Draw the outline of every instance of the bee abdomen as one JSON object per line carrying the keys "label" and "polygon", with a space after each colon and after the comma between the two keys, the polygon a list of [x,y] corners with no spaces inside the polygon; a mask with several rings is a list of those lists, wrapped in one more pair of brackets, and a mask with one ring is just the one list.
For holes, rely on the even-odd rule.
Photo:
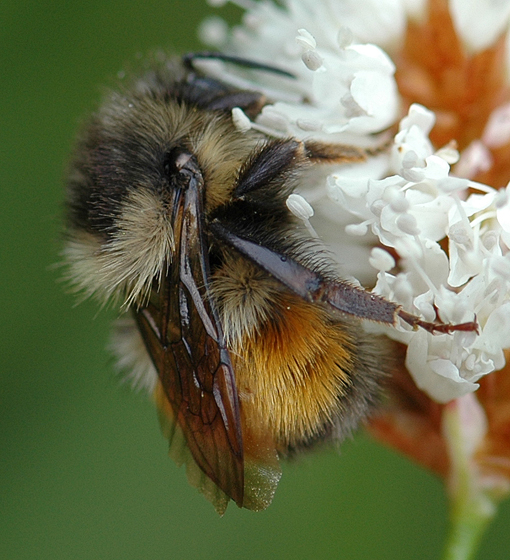
{"label": "bee abdomen", "polygon": [[381,366],[389,361],[380,357],[380,344],[369,342],[358,321],[334,317],[324,309],[283,291],[273,304],[271,315],[256,331],[247,336],[234,348],[232,353],[238,388],[244,415],[248,419],[251,411],[258,418],[263,418],[280,454],[289,455],[300,449],[305,449],[325,440],[341,441],[365,419],[379,400],[381,379],[386,373]]}

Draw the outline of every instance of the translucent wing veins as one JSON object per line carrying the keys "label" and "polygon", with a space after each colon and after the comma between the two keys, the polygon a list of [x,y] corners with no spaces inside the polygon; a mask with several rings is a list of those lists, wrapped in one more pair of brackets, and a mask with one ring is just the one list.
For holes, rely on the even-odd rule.
{"label": "translucent wing veins", "polygon": [[208,280],[209,274],[207,246],[204,242],[201,207],[203,183],[199,169],[190,158],[181,174],[187,175],[187,187],[174,195],[174,208],[173,224],[176,241],[176,253],[167,275],[159,289],[153,291],[149,303],[135,311],[135,316],[149,353],[154,363],[174,417],[182,431],[194,460],[205,474],[226,494],[242,507],[244,496],[244,460],[239,403],[233,370],[216,309],[210,295]]}

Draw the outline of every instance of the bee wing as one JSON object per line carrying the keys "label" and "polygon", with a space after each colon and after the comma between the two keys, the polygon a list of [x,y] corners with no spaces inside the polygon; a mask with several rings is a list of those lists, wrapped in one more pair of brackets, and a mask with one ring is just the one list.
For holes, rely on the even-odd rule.
{"label": "bee wing", "polygon": [[224,340],[221,325],[209,292],[208,281],[208,252],[202,237],[199,186],[192,180],[185,194],[179,198],[174,224],[177,256],[159,290],[153,292],[149,303],[135,311],[136,321],[159,376],[161,387],[158,399],[161,412],[170,422],[175,421],[175,430],[167,430],[167,435],[174,440],[176,431],[182,434],[193,460],[200,469],[221,491],[215,497],[195,475],[196,484],[215,505],[220,513],[225,507],[224,493],[242,507],[244,499],[244,459],[239,402],[232,365]]}

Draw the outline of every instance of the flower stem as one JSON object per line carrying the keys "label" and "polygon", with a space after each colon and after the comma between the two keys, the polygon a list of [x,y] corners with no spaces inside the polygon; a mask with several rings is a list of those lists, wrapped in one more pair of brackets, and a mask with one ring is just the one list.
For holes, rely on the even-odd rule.
{"label": "flower stem", "polygon": [[488,487],[484,487],[482,477],[475,459],[476,451],[486,432],[486,419],[482,408],[474,395],[466,395],[446,405],[443,412],[443,427],[444,437],[449,449],[450,471],[448,489],[450,501],[450,526],[443,560],[470,560],[474,558],[484,532],[497,511],[496,494]]}
{"label": "flower stem", "polygon": [[451,496],[452,501],[450,515],[449,532],[443,557],[443,560],[470,560],[474,559],[483,535],[490,522],[493,518],[496,512],[496,505],[487,497],[481,493],[478,497],[470,496],[464,498],[460,496],[455,497]]}

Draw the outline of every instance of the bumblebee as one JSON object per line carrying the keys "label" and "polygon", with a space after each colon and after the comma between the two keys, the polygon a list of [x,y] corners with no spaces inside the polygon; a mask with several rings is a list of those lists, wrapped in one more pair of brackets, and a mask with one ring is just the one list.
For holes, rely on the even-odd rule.
{"label": "bumblebee", "polygon": [[[239,108],[254,118],[267,102],[262,92],[238,90],[195,70],[196,55],[160,62],[126,87],[109,94],[82,133],[71,165],[67,187],[67,241],[65,253],[69,277],[77,289],[104,302],[114,299],[125,312],[115,335],[115,350],[121,365],[131,368],[134,379],[154,393],[163,430],[170,442],[170,452],[179,464],[186,464],[189,480],[223,513],[231,498],[238,506],[260,511],[270,504],[281,474],[278,460],[328,440],[341,441],[373,410],[379,400],[381,381],[391,373],[392,359],[382,340],[366,335],[361,325],[362,318],[392,324],[400,317],[412,326],[443,332],[474,329],[473,324],[451,325],[424,322],[394,304],[341,280],[332,261],[285,205],[303,171],[313,165],[363,161],[368,153],[353,146],[270,138],[255,131],[238,131],[232,120],[232,109]],[[271,72],[287,74],[272,67],[219,55],[205,55]]]}

